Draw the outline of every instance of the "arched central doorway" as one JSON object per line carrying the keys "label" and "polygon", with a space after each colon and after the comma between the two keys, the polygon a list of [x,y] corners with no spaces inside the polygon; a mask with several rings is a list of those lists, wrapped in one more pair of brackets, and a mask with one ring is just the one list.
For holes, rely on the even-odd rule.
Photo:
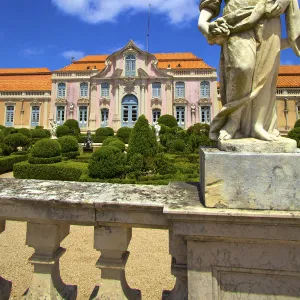
{"label": "arched central doorway", "polygon": [[127,95],[123,98],[122,103],[122,127],[133,127],[138,118],[138,100],[136,96],[132,95]]}

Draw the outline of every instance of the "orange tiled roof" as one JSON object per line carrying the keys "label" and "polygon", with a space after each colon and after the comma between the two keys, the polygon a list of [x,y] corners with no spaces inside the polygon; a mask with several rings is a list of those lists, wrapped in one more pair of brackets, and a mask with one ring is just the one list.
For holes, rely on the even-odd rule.
{"label": "orange tiled roof", "polygon": [[4,69],[0,69],[0,75],[4,75],[21,74],[34,74],[47,73],[51,73],[51,71],[47,68],[2,68]]}
{"label": "orange tiled roof", "polygon": [[47,75],[1,75],[0,78],[0,91],[51,91],[52,83],[51,78],[51,74]]}
{"label": "orange tiled roof", "polygon": [[277,82],[277,87],[300,87],[300,65],[281,65],[280,68],[278,77]]}
{"label": "orange tiled roof", "polygon": [[103,62],[97,62],[79,63],[75,62],[59,70],[58,71],[58,72],[71,71],[91,71],[96,65],[97,70],[99,70],[99,71],[105,68],[105,63]]}
{"label": "orange tiled roof", "polygon": [[185,52],[181,53],[158,53],[153,55],[159,60],[183,60],[188,59],[188,60],[197,58],[193,53],[189,52]]}
{"label": "orange tiled roof", "polygon": [[105,62],[105,61],[109,55],[89,55],[87,56],[86,56],[76,62]]}
{"label": "orange tiled roof", "polygon": [[168,69],[166,68],[177,69],[212,69],[212,68],[200,59],[196,59],[198,60],[185,60],[171,61],[173,60],[167,61],[159,61],[158,63],[158,67],[162,69]]}

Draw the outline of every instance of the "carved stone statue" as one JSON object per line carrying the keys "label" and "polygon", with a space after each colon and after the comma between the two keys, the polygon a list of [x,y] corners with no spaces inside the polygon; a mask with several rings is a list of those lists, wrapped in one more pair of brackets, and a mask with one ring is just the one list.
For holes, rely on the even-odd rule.
{"label": "carved stone statue", "polygon": [[[298,0],[226,0],[222,16],[211,22],[219,14],[222,0],[201,0],[200,7],[200,15],[198,25],[199,29],[207,39],[210,44],[218,44],[222,46],[220,65],[220,91],[223,108],[211,123],[210,138],[214,140],[226,140],[239,138],[252,137],[262,140],[269,141],[277,140],[280,134],[276,128],[277,119],[275,103],[276,97],[276,84],[280,61],[280,51],[291,46],[296,54],[300,57],[300,20]],[[288,39],[282,39],[280,17],[284,12],[286,15]]]}
{"label": "carved stone statue", "polygon": [[85,152],[91,151],[93,150],[92,147],[92,139],[91,132],[89,129],[87,132],[87,135],[83,148]]}
{"label": "carved stone statue", "polygon": [[51,139],[57,139],[56,134],[56,132],[58,125],[55,121],[51,121],[53,122],[50,122],[51,128]]}
{"label": "carved stone statue", "polygon": [[157,141],[159,141],[160,140],[159,135],[161,128],[161,126],[156,122],[152,125],[154,125],[155,133]]}

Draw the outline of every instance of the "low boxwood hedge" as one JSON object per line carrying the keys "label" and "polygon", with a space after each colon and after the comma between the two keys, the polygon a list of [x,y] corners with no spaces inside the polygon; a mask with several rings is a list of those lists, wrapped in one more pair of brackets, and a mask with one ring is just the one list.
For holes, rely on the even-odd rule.
{"label": "low boxwood hedge", "polygon": [[35,157],[30,156],[28,160],[29,163],[32,164],[50,164],[57,163],[62,161],[62,157],[60,156],[47,158]]}
{"label": "low boxwood hedge", "polygon": [[85,163],[66,161],[54,164],[31,164],[27,162],[22,162],[14,165],[13,170],[15,178],[22,179],[31,179],[50,180],[73,181],[78,181],[82,174],[87,171],[87,164]]}
{"label": "low boxwood hedge", "polygon": [[13,155],[5,157],[0,157],[0,174],[2,174],[13,171],[13,165],[16,163],[20,162],[25,161],[28,159],[28,155]]}

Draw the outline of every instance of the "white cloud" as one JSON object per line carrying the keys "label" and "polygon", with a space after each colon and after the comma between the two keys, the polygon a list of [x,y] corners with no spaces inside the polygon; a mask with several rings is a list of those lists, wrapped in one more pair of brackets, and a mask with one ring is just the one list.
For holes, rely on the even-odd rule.
{"label": "white cloud", "polygon": [[114,22],[120,14],[127,12],[134,13],[142,11],[147,11],[149,7],[149,1],[151,4],[151,9],[154,14],[165,14],[173,24],[186,23],[197,16],[199,12],[197,2],[194,0],[151,0],[147,1],[143,0],[52,0],[53,4],[57,6],[61,10],[66,13],[80,18],[82,20],[94,24],[102,22]]}
{"label": "white cloud", "polygon": [[62,52],[62,56],[66,59],[71,60],[73,57],[76,60],[78,60],[85,56],[85,53],[83,51],[69,50],[70,51],[66,51]]}
{"label": "white cloud", "polygon": [[39,55],[44,53],[44,49],[38,49],[30,48],[26,48],[22,51],[24,55],[29,55],[27,56],[34,55]]}

